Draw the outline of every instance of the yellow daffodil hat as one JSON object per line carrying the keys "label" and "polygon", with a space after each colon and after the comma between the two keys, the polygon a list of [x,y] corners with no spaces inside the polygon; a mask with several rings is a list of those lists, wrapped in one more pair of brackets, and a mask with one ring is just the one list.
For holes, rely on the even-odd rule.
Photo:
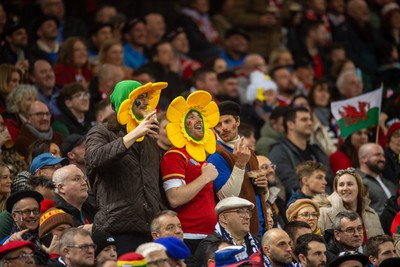
{"label": "yellow daffodil hat", "polygon": [[[136,81],[132,80],[125,80],[117,83],[112,94],[110,95],[110,99],[113,106],[117,114],[117,118],[118,122],[122,125],[126,125],[126,129],[128,133],[135,129],[144,118],[138,118],[133,111],[133,107],[135,99],[141,94],[148,93],[149,103],[147,110],[155,109],[157,107],[162,89],[166,88],[169,85],[166,82],[148,83],[144,85]],[[143,140],[144,136],[136,140],[139,142]]]}
{"label": "yellow daffodil hat", "polygon": [[[217,104],[212,99],[211,95],[205,91],[200,90],[192,93],[188,96],[186,101],[182,96],[180,96],[174,99],[169,106],[167,110],[166,116],[169,122],[166,127],[167,136],[173,145],[178,148],[186,147],[188,154],[197,161],[201,162],[206,160],[206,152],[210,154],[214,153],[216,150],[216,139],[215,135],[211,129],[217,125],[219,121],[219,110]],[[187,130],[185,122],[187,115],[192,111],[196,111],[200,116],[202,118],[204,135],[202,139],[198,140],[192,137]]]}

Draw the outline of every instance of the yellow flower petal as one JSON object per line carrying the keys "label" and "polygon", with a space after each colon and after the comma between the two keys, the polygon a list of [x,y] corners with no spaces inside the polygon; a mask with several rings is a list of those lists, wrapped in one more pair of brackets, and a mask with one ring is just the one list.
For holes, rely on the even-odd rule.
{"label": "yellow flower petal", "polygon": [[152,108],[155,108],[158,103],[158,100],[155,99],[157,98],[156,94],[158,94],[158,98],[159,100],[159,95],[162,89],[166,88],[168,85],[169,84],[165,82],[161,82],[153,83],[150,82],[137,88],[133,91],[130,93],[129,98],[132,102],[140,95],[148,92],[149,94],[149,103],[151,100],[150,98],[154,98],[154,101],[157,101],[157,104]]}
{"label": "yellow flower petal", "polygon": [[189,95],[187,99],[187,105],[190,107],[197,106],[201,106],[203,107],[210,103],[210,102],[212,99],[211,95],[208,92],[201,90],[197,91],[196,91]]}
{"label": "yellow flower petal", "polygon": [[206,142],[204,142],[204,147],[207,153],[211,154],[215,153],[216,149],[216,139],[214,133],[209,129],[207,129],[206,132],[207,132],[207,136],[208,138]]}
{"label": "yellow flower petal", "polygon": [[208,122],[210,128],[211,128],[215,127],[218,123],[220,118],[220,115],[219,110],[217,104],[213,101],[212,100],[204,109],[204,116]]}
{"label": "yellow flower petal", "polygon": [[167,124],[166,129],[167,135],[172,144],[173,145],[178,148],[181,148],[185,146],[187,142],[187,139],[183,136],[180,125],[179,124],[170,122],[170,123]]}
{"label": "yellow flower petal", "polygon": [[206,160],[206,154],[203,145],[196,144],[196,143],[189,141],[186,145],[186,149],[189,155],[194,159],[199,162],[202,162]]}
{"label": "yellow flower petal", "polygon": [[130,120],[127,124],[126,128],[128,133],[135,129],[138,125],[138,124],[135,120],[131,119],[133,120]]}
{"label": "yellow flower petal", "polygon": [[129,99],[127,99],[121,103],[119,110],[118,109],[117,119],[120,124],[123,125],[127,124],[132,118],[130,114],[132,103]]}
{"label": "yellow flower petal", "polygon": [[183,117],[184,116],[185,116],[188,109],[188,107],[185,100],[182,96],[178,96],[180,97],[175,98],[170,104],[167,111],[166,116],[169,121],[172,122],[176,123],[181,121]]}
{"label": "yellow flower petal", "polygon": [[137,139],[136,138],[136,142],[142,142],[143,141],[145,136],[143,136]]}

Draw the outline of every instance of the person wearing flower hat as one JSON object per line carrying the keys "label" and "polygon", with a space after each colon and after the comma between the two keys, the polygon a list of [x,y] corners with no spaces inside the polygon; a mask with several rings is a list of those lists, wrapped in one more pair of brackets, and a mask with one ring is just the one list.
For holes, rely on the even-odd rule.
{"label": "person wearing flower hat", "polygon": [[160,153],[156,141],[151,135],[155,135],[158,128],[158,123],[153,117],[157,112],[153,111],[145,117],[145,113],[156,108],[160,97],[161,91],[169,85],[165,82],[149,83],[143,85],[136,81],[126,80],[117,83],[110,97],[111,102],[116,114],[111,115],[106,124],[100,124],[94,127],[88,132],[85,143],[85,161],[88,179],[96,196],[96,200],[99,209],[93,221],[93,232],[105,231],[113,235],[118,245],[117,251],[119,255],[135,250],[138,245],[152,240],[149,227],[152,219],[155,215],[165,208],[161,195],[159,172]]}
{"label": "person wearing flower hat", "polygon": [[166,127],[167,135],[173,146],[164,155],[161,162],[161,171],[164,189],[171,208],[178,212],[178,217],[182,224],[182,229],[184,233],[184,240],[193,253],[203,238],[212,233],[217,220],[216,215],[213,211],[215,204],[213,186],[212,181],[219,175],[214,165],[206,162],[206,153],[211,154],[215,152],[216,146],[216,141],[215,136],[211,129],[218,123],[219,115],[218,107],[212,99],[211,94],[205,91],[200,90],[194,92],[188,96],[186,100],[181,96],[174,99],[169,106],[166,115],[169,122]]}

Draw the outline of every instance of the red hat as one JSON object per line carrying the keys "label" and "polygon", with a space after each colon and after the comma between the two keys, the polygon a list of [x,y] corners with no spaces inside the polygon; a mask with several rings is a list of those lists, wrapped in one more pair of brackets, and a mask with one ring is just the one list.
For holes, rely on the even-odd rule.
{"label": "red hat", "polygon": [[33,250],[35,250],[35,246],[32,242],[26,241],[12,241],[4,245],[0,246],[0,259],[7,254],[12,251],[23,247],[28,247],[32,249]]}
{"label": "red hat", "polygon": [[386,135],[387,143],[389,140],[389,139],[394,132],[395,131],[400,128],[400,122],[396,122],[394,123],[390,126]]}

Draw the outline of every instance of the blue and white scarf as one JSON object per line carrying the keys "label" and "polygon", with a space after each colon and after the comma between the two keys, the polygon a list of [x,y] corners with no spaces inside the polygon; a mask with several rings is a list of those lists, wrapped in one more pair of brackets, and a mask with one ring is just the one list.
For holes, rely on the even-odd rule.
{"label": "blue and white scarf", "polygon": [[[244,243],[243,241],[242,245],[246,250],[246,251],[249,256],[257,252],[260,248],[260,242],[249,233],[247,233],[244,238]],[[232,237],[228,231],[220,225],[219,221],[215,228],[215,232],[222,236],[223,238],[228,240],[231,242],[235,245],[237,245]]]}

